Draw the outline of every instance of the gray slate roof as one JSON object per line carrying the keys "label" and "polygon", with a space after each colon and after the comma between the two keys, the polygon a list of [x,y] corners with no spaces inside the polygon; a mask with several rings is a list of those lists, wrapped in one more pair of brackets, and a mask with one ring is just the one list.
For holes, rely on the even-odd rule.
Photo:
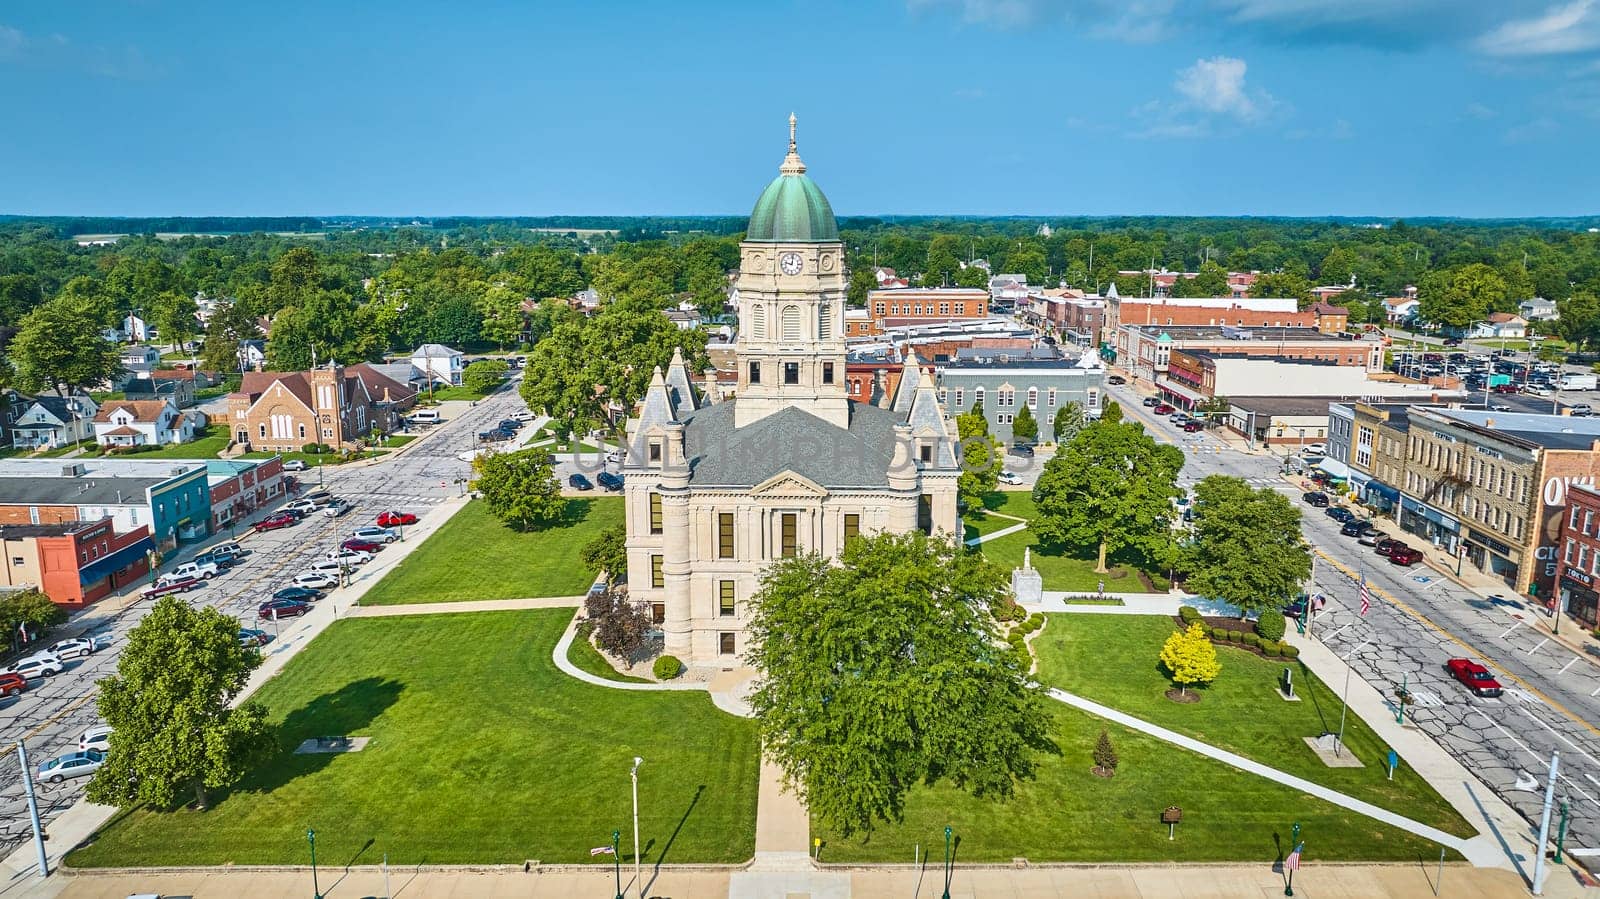
{"label": "gray slate roof", "polygon": [[691,468],[690,483],[697,486],[755,486],[788,469],[827,488],[887,485],[894,444],[894,426],[902,421],[894,412],[852,401],[849,429],[841,429],[795,407],[786,408],[741,428],[734,429],[734,411],[739,398],[701,408],[686,416],[686,450]]}

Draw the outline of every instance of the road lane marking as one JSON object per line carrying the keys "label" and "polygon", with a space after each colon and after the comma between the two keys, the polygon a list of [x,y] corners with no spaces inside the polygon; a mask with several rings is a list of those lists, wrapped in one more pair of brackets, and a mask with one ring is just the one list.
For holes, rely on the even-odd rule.
{"label": "road lane marking", "polygon": [[1565,735],[1560,733],[1538,718],[1523,708],[1519,707],[1519,711],[1549,732],[1566,743],[1591,763],[1600,768],[1600,762]]}
{"label": "road lane marking", "polygon": [[1530,656],[1536,651],[1547,643],[1548,643],[1550,638],[1546,637],[1537,644],[1528,650],[1525,654]]}
{"label": "road lane marking", "polygon": [[[1523,687],[1570,720],[1600,737],[1600,727],[1596,727],[1503,666],[1451,632],[1436,624],[1427,617],[1396,598],[1385,589],[1368,583],[1372,593],[1389,602],[1412,618],[1476,656],[1481,657],[1485,663],[1498,671],[1508,679]],[[1317,548],[1316,553],[1353,580],[1358,577],[1348,566]],[[1595,692],[1600,695],[1600,688]]]}
{"label": "road lane marking", "polygon": [[1558,674],[1562,674],[1569,668],[1579,660],[1579,656],[1575,656],[1558,671]]}

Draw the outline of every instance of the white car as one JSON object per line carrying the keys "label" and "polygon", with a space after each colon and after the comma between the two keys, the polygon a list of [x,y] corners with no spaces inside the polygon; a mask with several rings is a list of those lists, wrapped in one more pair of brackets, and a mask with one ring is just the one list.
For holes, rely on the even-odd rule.
{"label": "white car", "polygon": [[305,515],[309,515],[317,511],[319,507],[315,501],[308,499],[302,499],[289,503],[284,507],[284,511],[299,512]]}
{"label": "white car", "polygon": [[352,535],[355,538],[374,542],[389,543],[394,542],[397,538],[396,532],[388,528],[376,526],[363,526],[353,530]]}
{"label": "white car", "polygon": [[998,483],[1013,486],[1018,486],[1024,483],[1022,478],[1015,473],[1007,470],[1003,470],[998,477]]}
{"label": "white car", "polygon": [[337,562],[342,562],[352,565],[359,565],[367,563],[372,559],[372,554],[350,549],[342,549],[328,554],[328,559]]}
{"label": "white car", "polygon": [[349,501],[342,499],[334,499],[323,509],[323,513],[330,518],[337,517],[351,510],[354,506]]}
{"label": "white car", "polygon": [[49,647],[47,652],[59,658],[76,658],[89,656],[110,644],[110,636],[102,634],[73,638],[56,642]]}
{"label": "white car", "polygon": [[20,675],[26,679],[34,679],[42,677],[51,677],[63,671],[65,666],[59,658],[47,652],[39,652],[19,660],[6,668],[5,672]]}
{"label": "white car", "polygon": [[306,470],[307,466],[303,460],[297,459],[291,459],[283,462],[282,467],[283,471],[302,471]]}
{"label": "white car", "polygon": [[209,580],[215,577],[220,573],[220,569],[215,563],[207,562],[189,562],[180,565],[162,577],[163,580],[175,581],[193,579]]}
{"label": "white car", "polygon": [[1299,453],[1303,456],[1326,456],[1326,446],[1322,443],[1315,443],[1302,447]]}
{"label": "white car", "polygon": [[291,582],[293,586],[320,590],[335,588],[339,586],[337,575],[319,571],[307,571],[295,577]]}
{"label": "white car", "polygon": [[109,738],[113,729],[109,726],[101,724],[90,727],[80,737],[78,744],[80,751],[94,750],[104,752],[109,751]]}

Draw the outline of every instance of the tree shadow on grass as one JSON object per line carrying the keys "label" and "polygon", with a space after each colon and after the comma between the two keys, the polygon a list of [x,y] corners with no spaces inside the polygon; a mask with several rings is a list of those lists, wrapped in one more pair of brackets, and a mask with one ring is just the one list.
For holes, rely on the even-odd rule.
{"label": "tree shadow on grass", "polygon": [[[233,789],[239,792],[270,793],[299,777],[317,772],[339,757],[342,753],[319,753],[295,754],[294,750],[305,740],[318,737],[349,736],[365,729],[397,702],[404,688],[401,682],[386,678],[369,677],[349,682],[335,691],[323,694],[290,713],[278,729],[279,753]],[[226,797],[219,792],[217,802]]]}

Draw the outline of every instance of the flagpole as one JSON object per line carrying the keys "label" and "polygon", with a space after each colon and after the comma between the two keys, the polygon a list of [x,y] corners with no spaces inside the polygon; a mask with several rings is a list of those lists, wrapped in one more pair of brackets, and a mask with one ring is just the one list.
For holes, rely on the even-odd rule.
{"label": "flagpole", "polygon": [[1341,712],[1339,730],[1336,740],[1335,753],[1337,758],[1342,755],[1342,740],[1345,726],[1348,703],[1348,693],[1352,668],[1350,661],[1357,652],[1371,640],[1364,640],[1343,657],[1346,664],[1346,673],[1343,692],[1341,699]]}

